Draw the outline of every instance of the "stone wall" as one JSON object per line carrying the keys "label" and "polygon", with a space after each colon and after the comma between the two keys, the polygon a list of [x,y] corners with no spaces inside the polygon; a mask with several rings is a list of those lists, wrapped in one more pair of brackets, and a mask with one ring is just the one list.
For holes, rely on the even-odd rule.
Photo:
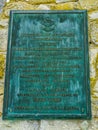
{"label": "stone wall", "polygon": [[[7,0],[7,2],[4,1],[6,0],[0,0],[0,47],[0,130],[98,130],[98,0]],[[85,9],[89,10],[88,11],[89,33],[89,46],[90,52],[89,50],[90,62],[90,70],[91,90],[92,110],[92,120],[89,121],[85,120],[55,120],[51,121],[47,120],[35,121],[25,121],[27,120],[21,121],[2,121],[2,105],[3,101],[4,81],[4,77],[5,63],[5,59],[7,44],[8,25],[9,15],[9,11],[14,9],[15,10],[62,10]]]}

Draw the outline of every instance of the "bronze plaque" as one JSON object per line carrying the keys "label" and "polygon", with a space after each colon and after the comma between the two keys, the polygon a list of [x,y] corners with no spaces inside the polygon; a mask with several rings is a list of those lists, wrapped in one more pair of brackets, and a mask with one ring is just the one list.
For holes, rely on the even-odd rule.
{"label": "bronze plaque", "polygon": [[88,50],[87,17],[87,12],[84,10],[75,10],[73,11],[11,11],[10,15],[9,30],[8,42],[7,57],[6,66],[5,87],[4,100],[3,115],[3,119],[23,118],[30,119],[67,119],[71,118],[86,119],[91,119],[90,91],[89,74],[89,61]]}

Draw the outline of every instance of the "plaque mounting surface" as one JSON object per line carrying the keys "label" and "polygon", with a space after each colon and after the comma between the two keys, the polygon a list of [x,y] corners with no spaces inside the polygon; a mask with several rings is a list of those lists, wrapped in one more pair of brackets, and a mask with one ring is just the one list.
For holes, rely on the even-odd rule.
{"label": "plaque mounting surface", "polygon": [[73,10],[75,11],[10,11],[9,33],[8,42],[7,57],[6,66],[5,83],[4,98],[3,115],[3,119],[23,118],[28,119],[68,119],[72,118],[85,119],[91,119],[90,91],[89,84],[89,61],[88,50],[87,17],[87,12],[84,10],[77,10],[79,11]]}

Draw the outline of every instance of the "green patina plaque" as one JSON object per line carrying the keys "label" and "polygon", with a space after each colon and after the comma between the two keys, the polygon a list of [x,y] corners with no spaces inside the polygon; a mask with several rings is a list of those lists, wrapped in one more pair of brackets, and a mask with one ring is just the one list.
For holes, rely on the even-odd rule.
{"label": "green patina plaque", "polygon": [[84,10],[74,10],[72,11],[10,11],[10,16],[8,42],[7,57],[6,66],[5,83],[4,98],[3,115],[3,119],[25,118],[26,119],[74,119],[91,119],[90,91],[89,68],[88,44],[87,23],[87,12]]}

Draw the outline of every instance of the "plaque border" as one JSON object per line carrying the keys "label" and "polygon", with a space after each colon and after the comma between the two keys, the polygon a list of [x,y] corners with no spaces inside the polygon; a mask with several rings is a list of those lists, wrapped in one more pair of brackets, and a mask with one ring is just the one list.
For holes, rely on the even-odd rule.
{"label": "plaque border", "polygon": [[[91,111],[91,104],[90,87],[90,74],[89,57],[89,53],[88,36],[88,27],[87,10],[44,10],[38,11],[32,10],[11,10],[10,13],[9,27],[8,32],[8,43],[7,47],[6,62],[5,79],[4,87],[4,91],[3,108],[3,114],[2,118],[3,120],[8,119],[34,119],[38,120],[43,119],[89,119],[87,120],[91,119],[92,116]],[[11,43],[12,35],[13,19],[13,14],[17,14],[15,13],[19,13],[21,14],[26,13],[30,14],[28,13],[45,14],[50,13],[54,14],[64,13],[83,13],[84,15],[84,26],[85,24],[84,31],[84,49],[85,49],[84,53],[86,64],[84,61],[85,65],[85,82],[87,98],[86,97],[87,105],[87,114],[73,114],[67,114],[67,115],[63,113],[45,114],[47,113],[36,114],[24,113],[19,114],[19,113],[10,114],[8,113],[9,109],[8,111],[9,88],[9,82],[10,76],[9,74],[10,70],[11,54],[11,48],[12,44]]]}

